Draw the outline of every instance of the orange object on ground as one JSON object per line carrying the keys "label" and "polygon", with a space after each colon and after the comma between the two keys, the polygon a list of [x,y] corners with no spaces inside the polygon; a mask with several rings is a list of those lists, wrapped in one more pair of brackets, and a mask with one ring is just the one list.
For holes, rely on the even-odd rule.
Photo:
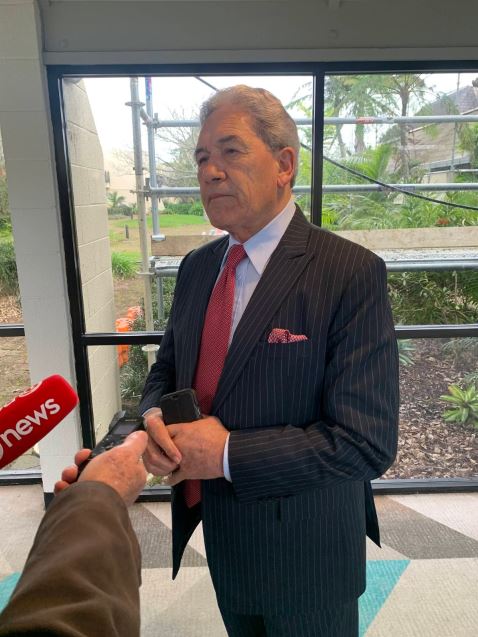
{"label": "orange object on ground", "polygon": [[142,315],[142,310],[141,306],[133,306],[128,308],[127,313],[127,318],[133,321],[137,318]]}
{"label": "orange object on ground", "polygon": [[[128,362],[129,354],[129,345],[122,344],[117,346],[118,363],[119,367],[121,367]],[[131,331],[131,319],[122,317],[115,321],[116,332],[126,332]]]}

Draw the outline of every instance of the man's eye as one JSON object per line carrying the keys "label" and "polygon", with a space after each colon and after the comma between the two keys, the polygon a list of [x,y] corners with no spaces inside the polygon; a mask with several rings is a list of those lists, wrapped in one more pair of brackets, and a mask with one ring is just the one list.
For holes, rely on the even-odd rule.
{"label": "man's eye", "polygon": [[239,151],[237,149],[233,148],[226,148],[225,151],[226,154],[230,155],[237,154]]}
{"label": "man's eye", "polygon": [[202,164],[206,161],[207,157],[205,156],[200,156],[202,157],[198,157],[196,161],[198,166]]}

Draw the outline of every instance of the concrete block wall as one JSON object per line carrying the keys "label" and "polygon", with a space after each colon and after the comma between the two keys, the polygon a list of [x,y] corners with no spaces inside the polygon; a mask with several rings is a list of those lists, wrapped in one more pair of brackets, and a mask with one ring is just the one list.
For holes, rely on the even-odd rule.
{"label": "concrete block wall", "polygon": [[[86,327],[87,331],[110,332],[115,330],[115,317],[114,294],[108,227],[103,155],[87,93],[82,80],[64,80],[63,92],[69,157],[71,169],[75,216]],[[119,373],[115,347],[92,347],[88,350],[95,429],[98,438],[105,434],[114,414],[122,407],[119,387]]]}

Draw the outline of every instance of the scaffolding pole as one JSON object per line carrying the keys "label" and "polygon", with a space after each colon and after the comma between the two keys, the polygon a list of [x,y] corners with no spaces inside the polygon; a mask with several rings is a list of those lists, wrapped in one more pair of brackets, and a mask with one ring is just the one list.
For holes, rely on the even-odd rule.
{"label": "scaffolding pole", "polygon": [[[148,253],[149,251],[145,204],[145,195],[142,156],[141,125],[141,109],[144,104],[139,101],[138,78],[130,78],[131,101],[125,105],[131,106],[132,112],[132,123],[134,154],[134,165],[139,227],[139,232],[141,252],[141,269],[140,276],[143,277],[144,285],[144,297],[145,327],[146,331],[150,332],[154,331],[152,304],[151,281],[153,275],[149,270],[149,262]],[[155,360],[156,345],[147,345],[142,348],[147,353],[148,365],[148,370]]]}
{"label": "scaffolding pole", "polygon": [[[323,194],[332,193],[376,192],[381,191],[388,192],[396,189],[400,192],[404,191],[417,192],[478,191],[478,182],[465,182],[461,183],[397,183],[384,186],[377,184],[349,184],[323,185],[322,190]],[[145,194],[149,196],[155,191],[160,197],[199,196],[200,191],[199,187],[192,187],[160,187],[154,190],[151,188],[144,190]],[[311,185],[300,185],[293,188],[294,194],[306,194],[311,192]]]}
{"label": "scaffolding pole", "polygon": [[[478,123],[478,115],[458,115],[427,116],[383,116],[341,117],[324,117],[324,125],[345,125],[349,124],[353,125],[376,124],[384,125],[401,124],[417,124],[424,125],[438,123]],[[165,120],[159,121],[155,119],[146,125],[156,128],[193,127],[199,127],[200,123],[198,119],[171,120]],[[312,118],[293,118],[297,126],[308,126],[312,125]]]}
{"label": "scaffolding pole", "polygon": [[[148,117],[146,122],[148,143],[149,175],[149,181],[151,188],[158,188],[156,169],[155,140],[154,136],[155,134],[153,126],[147,125],[154,120],[153,111],[152,88],[152,77],[145,77],[146,103],[146,113]],[[153,228],[152,241],[163,241],[166,237],[160,233],[160,224],[158,210],[158,194],[153,191],[151,195],[151,209]]]}

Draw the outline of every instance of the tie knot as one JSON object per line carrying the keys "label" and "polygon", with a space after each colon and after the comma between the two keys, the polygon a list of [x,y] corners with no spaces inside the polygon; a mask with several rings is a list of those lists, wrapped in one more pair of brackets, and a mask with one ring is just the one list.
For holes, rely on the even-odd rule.
{"label": "tie knot", "polygon": [[236,244],[231,247],[227,256],[225,267],[231,270],[235,270],[238,265],[242,259],[246,257],[246,252],[242,244]]}

